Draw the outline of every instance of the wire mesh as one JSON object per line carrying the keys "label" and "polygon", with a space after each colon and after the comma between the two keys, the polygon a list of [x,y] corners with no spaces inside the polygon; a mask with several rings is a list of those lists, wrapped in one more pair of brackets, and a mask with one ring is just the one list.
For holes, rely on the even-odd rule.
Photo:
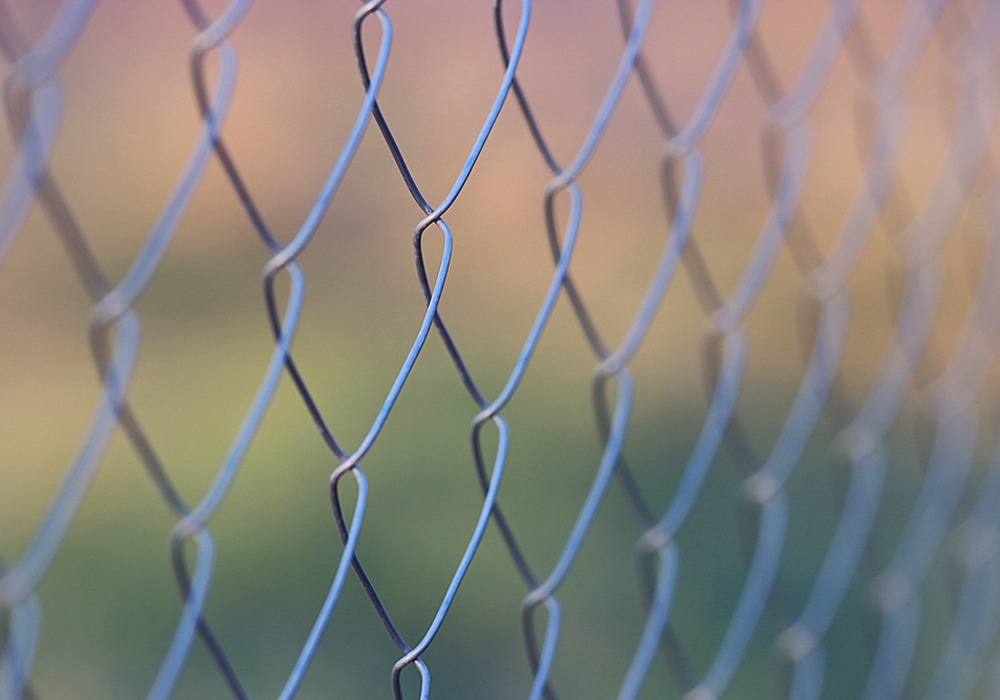
{"label": "wire mesh", "polygon": [[357,5],[180,2],[152,8],[71,0],[47,3],[0,2],[6,128],[0,220],[0,320],[4,352],[0,468],[0,697],[431,697],[469,697],[1000,697],[1000,406],[996,405],[1000,286],[996,150],[1000,5],[990,0],[798,3],[789,1],[436,4],[417,8],[386,0]]}

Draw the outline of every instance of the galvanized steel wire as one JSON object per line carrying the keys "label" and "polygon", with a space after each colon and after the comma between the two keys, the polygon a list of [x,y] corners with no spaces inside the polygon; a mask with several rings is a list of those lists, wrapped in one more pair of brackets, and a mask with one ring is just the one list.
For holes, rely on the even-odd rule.
{"label": "galvanized steel wire", "polygon": [[[1000,69],[1000,3],[909,0],[883,55],[874,48],[863,1],[833,0],[810,50],[794,70],[776,71],[771,44],[757,30],[766,0],[732,1],[730,34],[686,119],[681,119],[649,48],[651,28],[675,20],[669,3],[618,1],[620,57],[573,154],[562,165],[534,108],[538,97],[521,78],[535,24],[532,0],[494,5],[496,72],[477,79],[494,86],[494,99],[484,114],[468,114],[479,130],[446,194],[437,204],[412,168],[382,99],[398,59],[394,53],[394,0],[362,4],[351,27],[358,76],[352,123],[306,216],[291,237],[274,232],[226,137],[226,117],[239,106],[239,24],[254,4],[237,0],[213,17],[195,0],[181,0],[192,34],[188,68],[201,129],[159,215],[124,271],[108,272],[65,191],[54,158],[64,109],[61,71],[92,21],[94,2],[65,0],[39,35],[31,36],[4,2],[0,4],[0,48],[7,64],[3,94],[11,152],[0,207],[0,261],[25,230],[30,210],[42,210],[65,249],[89,303],[88,338],[101,390],[89,428],[25,551],[14,557],[0,546],[1,698],[45,697],[31,680],[45,602],[39,591],[119,430],[174,517],[169,553],[183,604],[148,695],[171,698],[200,639],[233,697],[253,696],[206,611],[219,551],[210,523],[241,476],[244,460],[281,385],[293,388],[336,465],[327,475],[333,528],[342,542],[330,584],[279,694],[284,699],[297,695],[326,635],[351,634],[330,624],[353,577],[361,585],[399,657],[386,672],[386,693],[406,697],[403,675],[411,665],[420,677],[419,698],[430,698],[433,666],[427,659],[491,527],[497,532],[524,587],[520,611],[529,698],[560,698],[557,675],[566,614],[559,598],[615,485],[634,518],[635,574],[644,621],[619,682],[619,699],[643,697],[657,663],[666,667],[672,694],[697,700],[729,695],[753,639],[763,637],[778,653],[783,680],[760,694],[816,699],[829,690],[826,641],[852,586],[870,587],[876,633],[869,665],[856,670],[863,697],[967,698],[977,691],[996,697],[997,629],[1000,622],[1000,458],[995,367],[1000,329],[1000,218],[995,147]],[[274,337],[270,356],[223,461],[211,467],[212,480],[191,505],[183,499],[129,393],[142,353],[143,319],[138,300],[148,290],[214,159],[269,258],[262,268],[262,323]],[[423,314],[412,319],[412,340],[364,436],[355,447],[338,438],[324,413],[321,384],[295,360],[309,277],[303,264],[330,211],[367,144],[374,142],[391,158],[420,215],[411,231],[418,294],[423,296]],[[463,525],[468,541],[424,630],[412,637],[402,632],[360,554],[371,494],[366,462],[428,344],[440,342],[472,402],[469,460],[483,494],[476,519]],[[468,340],[443,318],[458,237],[447,220],[487,152],[501,114],[520,123],[552,178],[532,201],[514,202],[497,192],[499,205],[535,208],[553,260],[551,276],[500,390],[491,395],[467,358]],[[600,457],[575,477],[589,484],[553,562],[532,561],[523,544],[532,537],[505,514],[515,494],[502,491],[516,434],[505,415],[549,333],[557,305],[567,303],[593,359],[592,400]],[[609,126],[628,99],[639,100],[656,125],[660,203],[668,225],[651,234],[661,251],[636,308],[619,308],[627,330],[613,342],[586,300],[588,289],[574,262],[589,204],[602,192],[585,178],[597,150],[610,147]],[[692,286],[703,326],[674,330],[700,346],[708,403],[684,460],[655,467],[679,476],[671,493],[649,493],[628,451],[637,411],[636,359],[664,314],[664,303],[683,279]],[[745,552],[738,599],[719,614],[724,622],[710,658],[695,659],[672,621],[686,562],[713,554],[684,546],[682,536],[713,472],[730,459],[743,485],[736,494]],[[794,262],[805,370],[772,445],[755,435],[742,397],[757,352],[750,332],[766,286],[786,251]],[[839,222],[824,221],[802,204],[824,130],[814,113],[838,60],[850,63],[855,75],[864,172]],[[810,465],[806,452],[825,431],[837,434],[830,448],[844,461],[837,519],[803,603],[786,594],[782,577],[794,500],[787,483]],[[943,42],[946,78],[959,88],[944,156],[926,195],[912,195],[900,173],[911,103],[908,86],[934,42]],[[699,227],[704,195],[716,170],[748,166],[767,187],[766,219],[738,232],[755,240],[736,277],[721,283]],[[864,255],[885,238],[902,270],[890,293],[898,302],[889,344],[861,395],[851,398],[843,360],[861,300],[851,286]],[[891,481],[892,434],[909,402],[923,406],[929,448],[919,455],[920,488],[890,552],[868,569],[864,562]],[[956,271],[947,267],[943,250],[976,217],[982,252],[958,335],[930,371],[926,360],[942,315],[943,288]],[[958,554],[953,614],[927,687],[911,688],[917,641],[927,609],[921,594],[935,560]],[[705,144],[741,74],[767,116],[745,138],[760,141],[760,162],[728,165],[706,154]]]}

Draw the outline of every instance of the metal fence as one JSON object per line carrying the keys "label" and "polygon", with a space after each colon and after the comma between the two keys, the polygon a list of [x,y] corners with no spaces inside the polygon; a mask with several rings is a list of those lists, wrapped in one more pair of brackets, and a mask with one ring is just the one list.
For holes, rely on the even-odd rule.
{"label": "metal fence", "polygon": [[0,223],[1,392],[0,397],[0,697],[423,696],[445,697],[1000,697],[1000,438],[996,358],[1000,280],[996,159],[1000,2],[627,2],[336,4],[66,2],[0,2],[6,132]]}

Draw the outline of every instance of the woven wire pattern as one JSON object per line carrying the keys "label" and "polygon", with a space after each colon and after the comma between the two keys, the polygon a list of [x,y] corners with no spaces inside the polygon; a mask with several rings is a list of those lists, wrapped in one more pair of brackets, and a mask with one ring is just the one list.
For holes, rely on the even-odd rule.
{"label": "woven wire pattern", "polygon": [[[431,697],[465,697],[1000,697],[1000,422],[995,361],[1000,330],[1000,240],[996,159],[1000,3],[987,1],[653,3],[441,3],[417,9],[389,0],[349,8],[184,1],[144,15],[126,2],[0,3],[6,131],[0,216],[0,298],[6,392],[0,470],[0,698],[133,696]],[[83,645],[106,665],[89,675],[69,665]]]}

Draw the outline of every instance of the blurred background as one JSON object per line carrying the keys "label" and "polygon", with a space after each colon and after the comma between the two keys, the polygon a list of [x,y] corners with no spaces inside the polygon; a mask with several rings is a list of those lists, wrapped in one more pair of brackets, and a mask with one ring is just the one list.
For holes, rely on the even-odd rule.
{"label": "blurred background", "polygon": [[[218,163],[211,161],[136,309],[141,323],[141,350],[129,393],[133,408],[184,499],[195,504],[212,482],[254,397],[274,346],[260,280],[270,252],[259,239]],[[108,278],[118,282],[132,265],[195,146],[202,123],[191,81],[189,51],[197,32],[179,3],[98,2],[59,73],[65,99],[50,167]],[[327,479],[340,461],[326,449],[291,383],[285,378],[211,527],[218,547],[206,615],[251,697],[277,696],[307,636],[343,551],[330,510]],[[38,698],[145,696],[169,647],[182,607],[167,548],[174,517],[125,438],[115,437],[38,592],[43,617],[31,684]],[[410,197],[373,123],[315,237],[301,258],[307,292],[293,354],[336,439],[351,452],[368,432],[419,326],[426,306],[414,266],[412,233],[423,214]],[[26,551],[88,430],[103,388],[87,341],[91,302],[44,210],[32,207],[0,266],[0,553],[9,567]],[[269,228],[286,244],[302,225],[351,129],[364,94],[352,43],[353,3],[257,1],[231,35],[240,70],[222,134]],[[371,494],[358,552],[400,632],[413,645],[430,623],[469,538],[483,501],[468,441],[477,410],[438,337],[432,334],[381,436],[363,462]],[[454,257],[440,311],[485,396],[497,397],[512,369],[554,273],[542,204],[551,175],[512,99],[508,100],[469,182],[445,217],[454,233]],[[388,0],[395,37],[380,104],[421,191],[436,206],[457,178],[499,88],[503,71],[490,2],[400,3]],[[506,416],[512,440],[500,501],[532,567],[542,576],[554,566],[596,472],[602,447],[591,404],[591,380],[597,361],[563,295]],[[613,348],[625,337],[671,234],[659,176],[663,136],[634,75],[582,176],[583,211],[572,273],[603,337]],[[866,400],[894,332],[905,266],[896,244],[927,198],[943,165],[961,83],[953,57],[979,3],[957,2],[944,12],[905,89],[907,115],[895,191],[850,279],[851,321],[838,387],[852,413]],[[632,367],[637,387],[624,453],[653,514],[667,509],[706,415],[711,385],[704,372],[706,316],[683,269],[671,285]],[[613,697],[630,663],[646,619],[632,555],[639,534],[619,488],[610,489],[559,597],[564,619],[552,679],[562,697]],[[536,4],[518,77],[557,161],[568,164],[581,146],[621,59],[624,41],[614,2],[547,0]],[[734,292],[772,208],[762,150],[769,105],[742,64],[699,146],[706,168],[692,234],[722,298]],[[533,679],[521,635],[519,605],[527,591],[495,528],[491,526],[443,628],[426,654],[436,698],[526,697]],[[723,449],[680,536],[682,565],[672,620],[698,677],[708,670],[742,589],[747,562],[742,473]],[[873,128],[864,67],[841,50],[808,117],[814,136],[800,208],[825,256],[863,187]],[[789,251],[783,249],[745,323],[750,349],[736,410],[758,454],[771,450],[802,380],[811,336],[801,312],[805,283]],[[693,118],[734,26],[730,2],[656,3],[644,45],[645,60],[677,125]],[[779,574],[782,603],[801,609],[839,517],[846,470],[832,442],[840,424],[822,419],[789,483],[791,519]],[[399,655],[355,578],[350,578],[298,697],[390,697],[389,670]],[[941,252],[947,274],[932,341],[917,376],[934,378],[948,360],[974,301],[985,245],[986,185],[971,189],[959,224]],[[886,562],[923,478],[928,442],[927,402],[919,379],[888,435],[890,476],[867,566],[876,573]],[[755,34],[784,90],[798,80],[830,9],[828,4],[770,0],[762,5]],[[862,689],[878,626],[861,574],[829,637],[828,697],[851,697]],[[927,604],[912,684],[919,689],[938,655],[955,596],[952,558],[942,552],[925,586]],[[733,681],[730,697],[773,697],[781,687],[773,642],[787,622],[766,614]],[[893,0],[863,3],[859,21],[875,63],[887,54],[912,4]],[[194,643],[175,697],[225,697],[227,689],[204,647]],[[34,42],[60,5],[10,0],[4,15]],[[984,386],[976,474],[984,472],[997,424],[994,373]],[[645,698],[681,694],[661,660],[644,685]],[[424,238],[429,267],[436,268],[441,236],[432,228]],[[8,129],[0,138],[5,173],[12,167],[16,144]],[[381,36],[373,20],[364,31],[371,65]],[[522,9],[508,0],[503,11],[511,37]],[[405,672],[406,697],[417,697],[417,673]],[[226,4],[206,1],[205,14],[217,17]],[[569,210],[565,197],[556,208],[562,226]]]}

